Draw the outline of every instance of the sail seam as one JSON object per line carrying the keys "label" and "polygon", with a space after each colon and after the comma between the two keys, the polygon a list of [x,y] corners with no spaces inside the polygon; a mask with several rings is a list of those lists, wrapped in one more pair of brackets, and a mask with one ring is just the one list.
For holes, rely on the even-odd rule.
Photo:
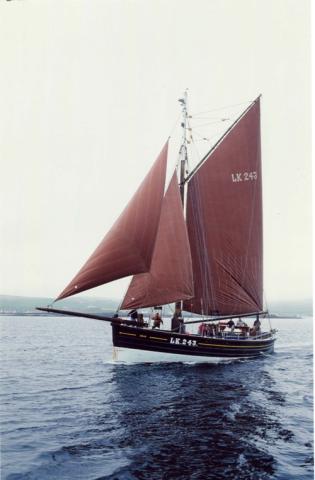
{"label": "sail seam", "polygon": [[256,301],[252,295],[242,284],[219,260],[215,259],[216,263],[230,276],[237,284],[248,296],[257,307],[257,303]]}

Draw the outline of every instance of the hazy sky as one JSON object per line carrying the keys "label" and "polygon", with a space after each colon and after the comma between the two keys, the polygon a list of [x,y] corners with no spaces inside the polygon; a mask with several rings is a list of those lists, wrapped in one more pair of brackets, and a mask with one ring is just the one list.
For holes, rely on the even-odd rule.
{"label": "hazy sky", "polygon": [[[1,64],[0,87],[0,152],[2,165],[1,200],[1,293],[36,296],[57,296],[78,270],[106,233],[150,167],[176,123],[180,110],[177,99],[189,88],[189,109],[194,113],[245,102],[262,93],[262,152],[263,156],[265,291],[267,300],[300,299],[311,296],[311,201],[310,58],[310,2],[305,0],[69,0],[61,2],[44,0],[0,1],[0,44]],[[85,295],[122,297],[126,285],[126,281],[101,287]],[[171,153],[176,152],[180,139],[173,137]],[[200,153],[210,146],[200,142]]]}

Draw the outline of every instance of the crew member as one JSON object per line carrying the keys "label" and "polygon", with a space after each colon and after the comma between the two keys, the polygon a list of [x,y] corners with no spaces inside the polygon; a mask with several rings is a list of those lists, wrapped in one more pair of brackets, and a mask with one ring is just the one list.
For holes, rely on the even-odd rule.
{"label": "crew member", "polygon": [[175,332],[179,332],[180,323],[179,318],[180,312],[175,311],[175,312],[171,320],[171,330]]}
{"label": "crew member", "polygon": [[140,313],[139,315],[138,313],[137,324],[139,327],[143,327],[144,325],[144,321],[143,314]]}
{"label": "crew member", "polygon": [[238,320],[236,324],[237,329],[239,327],[245,327],[246,325],[244,321],[240,318],[238,318]]}
{"label": "crew member", "polygon": [[179,328],[179,333],[184,334],[186,333],[186,326],[185,326],[183,318],[180,317],[179,320],[180,323]]}
{"label": "crew member", "polygon": [[136,309],[132,310],[128,313],[128,316],[130,316],[132,320],[137,320],[138,318],[138,313]]}
{"label": "crew member", "polygon": [[235,327],[235,324],[233,320],[231,318],[227,324],[227,325],[231,330],[231,332],[233,332]]}
{"label": "crew member", "polygon": [[261,330],[261,323],[259,317],[260,316],[257,316],[255,321],[254,322],[253,327],[255,334],[260,334]]}
{"label": "crew member", "polygon": [[153,319],[153,328],[152,326],[153,330],[155,328],[160,328],[160,325],[163,324],[163,321],[159,314],[160,313],[156,313]]}

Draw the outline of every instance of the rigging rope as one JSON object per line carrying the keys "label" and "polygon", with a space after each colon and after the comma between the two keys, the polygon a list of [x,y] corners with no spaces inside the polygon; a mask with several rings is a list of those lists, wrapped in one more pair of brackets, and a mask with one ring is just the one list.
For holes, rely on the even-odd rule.
{"label": "rigging rope", "polygon": [[230,118],[224,118],[222,119],[213,121],[205,123],[194,125],[194,128],[197,128],[204,127],[209,125],[213,125],[228,121],[232,121],[231,120]]}
{"label": "rigging rope", "polygon": [[214,109],[207,110],[199,112],[197,112],[194,114],[191,115],[199,115],[205,113],[213,112],[218,111],[229,108],[238,107],[236,106],[241,106],[252,103],[252,100],[248,101],[242,102],[241,103],[235,104],[230,105],[221,107]]}

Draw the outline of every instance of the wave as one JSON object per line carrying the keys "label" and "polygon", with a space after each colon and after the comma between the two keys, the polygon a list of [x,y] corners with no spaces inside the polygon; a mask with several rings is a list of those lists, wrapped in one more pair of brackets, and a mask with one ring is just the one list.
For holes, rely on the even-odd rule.
{"label": "wave", "polygon": [[[74,386],[70,386],[58,388],[41,390],[26,392],[10,392],[10,396],[11,400],[15,398],[31,397],[38,396],[45,394],[57,393],[71,391],[75,391],[84,390],[88,389],[92,387],[97,387],[102,385],[111,383],[111,379],[105,379],[107,380],[102,380],[95,382],[87,384]],[[6,397],[9,395],[6,393],[1,393],[0,397]]]}

